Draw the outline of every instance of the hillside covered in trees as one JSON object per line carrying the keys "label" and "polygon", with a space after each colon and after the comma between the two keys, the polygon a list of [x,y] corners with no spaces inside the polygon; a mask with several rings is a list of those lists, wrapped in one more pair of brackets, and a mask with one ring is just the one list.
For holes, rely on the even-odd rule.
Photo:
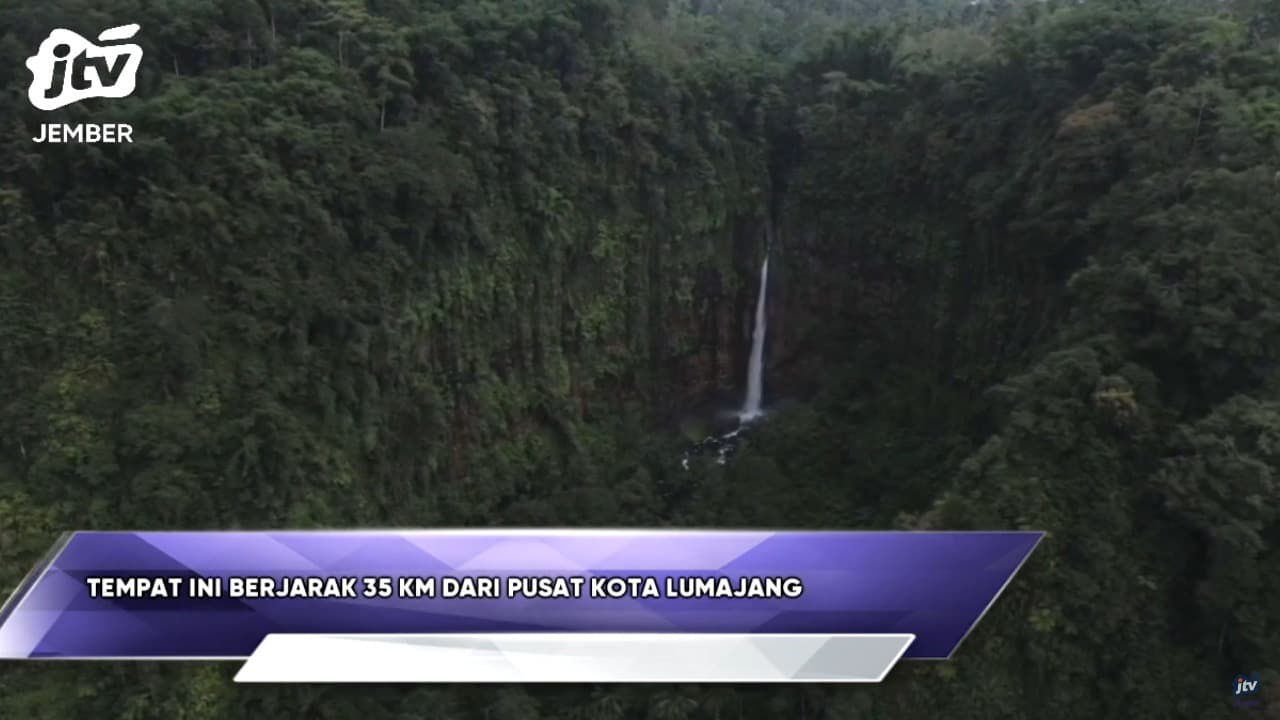
{"label": "hillside covered in trees", "polygon": [[[1280,717],[1280,8],[1269,2],[821,0],[52,0],[0,4],[0,520],[0,571],[7,593],[63,530],[397,526],[677,526],[1047,530],[1050,536],[950,663],[902,663],[883,685],[863,687],[240,687],[232,664],[8,664],[0,672],[0,718],[564,720],[1138,719]],[[42,113],[28,106],[25,60],[55,26],[95,34],[135,22],[146,54],[134,96]],[[740,396],[765,238],[773,237],[766,395],[773,410],[729,463],[677,461],[715,406]],[[41,122],[129,122],[132,145],[39,145],[30,141]],[[1237,672],[1260,672],[1267,709],[1233,709],[1228,686]]]}

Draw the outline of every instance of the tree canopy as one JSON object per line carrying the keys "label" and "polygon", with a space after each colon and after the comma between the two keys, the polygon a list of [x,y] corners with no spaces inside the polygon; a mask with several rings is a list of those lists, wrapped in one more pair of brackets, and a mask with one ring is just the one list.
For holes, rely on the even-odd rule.
{"label": "tree canopy", "polygon": [[[0,673],[0,718],[597,719],[1230,718],[1229,678],[1261,671],[1265,693],[1280,687],[1280,313],[1280,13],[1268,2],[749,0],[50,0],[0,6],[0,290],[0,573],[12,588],[62,530],[396,526],[592,525],[1048,530],[1048,539],[951,662],[902,664],[883,685],[863,687],[238,687],[225,665],[25,664]],[[55,26],[84,33],[136,21],[145,55],[135,96],[42,113],[27,105],[24,61]],[[765,235],[776,237],[767,388],[777,408],[730,463],[680,467],[680,420],[741,387]],[[40,122],[129,122],[131,145],[34,145]]]}

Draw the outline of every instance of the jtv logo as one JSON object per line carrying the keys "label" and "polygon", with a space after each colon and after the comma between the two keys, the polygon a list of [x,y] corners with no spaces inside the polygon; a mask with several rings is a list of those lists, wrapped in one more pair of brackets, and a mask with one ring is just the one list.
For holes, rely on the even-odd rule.
{"label": "jtv logo", "polygon": [[[57,28],[41,43],[36,54],[28,58],[25,64],[33,75],[27,98],[38,110],[51,111],[91,98],[123,98],[132,94],[136,86],[136,74],[143,56],[143,49],[137,44],[124,42],[134,37],[141,27],[137,23],[106,29],[98,35],[99,45],[70,30]],[[120,124],[92,124],[60,125],[44,124],[35,142],[131,142],[132,127]]]}
{"label": "jtv logo", "polygon": [[1260,706],[1260,702],[1256,698],[1259,692],[1259,679],[1257,674],[1246,675],[1240,674],[1233,679],[1232,692],[1232,704],[1237,707],[1248,708],[1256,708]]}
{"label": "jtv logo", "polygon": [[1247,677],[1241,675],[1236,677],[1233,692],[1235,696],[1251,695],[1256,693],[1258,689],[1259,683],[1255,676]]}

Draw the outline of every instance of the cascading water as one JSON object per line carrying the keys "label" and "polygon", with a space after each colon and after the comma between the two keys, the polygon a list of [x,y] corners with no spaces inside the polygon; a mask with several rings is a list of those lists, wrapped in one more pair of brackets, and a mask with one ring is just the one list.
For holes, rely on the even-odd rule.
{"label": "cascading water", "polygon": [[763,360],[765,336],[767,327],[766,303],[768,278],[768,256],[767,253],[762,266],[760,285],[755,314],[755,320],[752,339],[752,349],[748,366],[747,391],[743,406],[739,414],[740,422],[746,423],[756,419],[763,413],[761,409],[763,385]]}
{"label": "cascading water", "polygon": [[732,431],[718,436],[710,436],[693,448],[685,452],[681,462],[683,469],[689,470],[692,457],[714,451],[718,464],[724,465],[731,454],[736,451],[743,429],[764,414],[762,410],[765,337],[767,326],[768,249],[762,265],[752,338],[752,348],[748,366],[747,389],[743,404],[737,415],[739,426]]}

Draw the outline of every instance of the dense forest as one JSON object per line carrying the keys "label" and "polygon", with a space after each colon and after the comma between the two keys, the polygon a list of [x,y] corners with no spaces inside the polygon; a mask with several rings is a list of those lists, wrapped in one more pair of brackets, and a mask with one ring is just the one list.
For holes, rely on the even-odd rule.
{"label": "dense forest", "polygon": [[[1050,536],[950,663],[902,663],[882,685],[861,687],[263,687],[232,684],[236,664],[9,663],[0,672],[0,718],[560,720],[1058,718],[1063,720],[1280,717],[1280,358],[1280,8],[1268,1],[1096,0],[51,0],[0,4],[0,575],[11,589],[62,530],[396,526],[648,526],[1048,530]],[[88,101],[46,115],[28,106],[25,60],[55,26],[84,33],[136,22],[146,54],[132,98]],[[678,463],[681,452],[709,430],[709,409],[741,397],[759,268],[772,237],[766,393],[771,412],[728,463]],[[132,145],[35,145],[40,122],[129,122]],[[1236,672],[1260,672],[1267,709],[1233,709],[1228,687]]]}

